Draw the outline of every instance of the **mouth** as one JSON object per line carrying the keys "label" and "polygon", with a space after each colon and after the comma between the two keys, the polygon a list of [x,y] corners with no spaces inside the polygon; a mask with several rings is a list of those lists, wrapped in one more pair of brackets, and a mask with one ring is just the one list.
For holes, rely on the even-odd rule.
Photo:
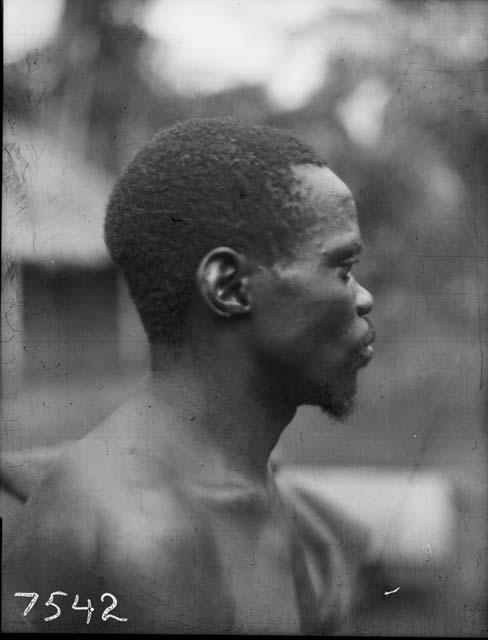
{"label": "mouth", "polygon": [[369,344],[363,348],[358,354],[356,362],[358,367],[362,367],[367,365],[371,359],[374,353],[373,345]]}
{"label": "mouth", "polygon": [[368,321],[368,331],[364,338],[362,342],[362,346],[358,354],[356,361],[357,366],[361,367],[367,365],[371,359],[374,353],[374,349],[372,345],[375,339],[375,330],[371,322],[372,321]]}

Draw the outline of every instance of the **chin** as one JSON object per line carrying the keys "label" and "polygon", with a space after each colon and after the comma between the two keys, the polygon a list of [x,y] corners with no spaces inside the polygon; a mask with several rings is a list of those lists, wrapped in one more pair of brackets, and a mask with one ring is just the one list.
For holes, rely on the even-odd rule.
{"label": "chin", "polygon": [[316,406],[329,415],[334,418],[342,421],[349,417],[353,412],[356,406],[355,401],[357,390],[356,376],[351,379],[347,380],[336,381],[330,384],[314,385],[310,383],[302,386],[302,392],[297,404]]}
{"label": "chin", "polygon": [[352,415],[356,406],[355,401],[355,397],[350,398],[343,398],[339,399],[335,398],[332,400],[329,399],[325,402],[319,403],[318,405],[323,412],[340,421],[344,421]]}

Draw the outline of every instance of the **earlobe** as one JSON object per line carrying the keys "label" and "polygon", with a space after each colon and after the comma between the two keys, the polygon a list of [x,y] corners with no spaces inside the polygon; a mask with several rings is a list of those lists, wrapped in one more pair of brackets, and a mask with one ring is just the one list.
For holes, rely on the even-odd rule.
{"label": "earlobe", "polygon": [[197,288],[208,306],[217,314],[226,317],[248,314],[251,310],[251,301],[249,289],[249,281],[247,275],[247,261],[243,256],[232,249],[227,247],[219,247],[209,252],[202,260],[197,270],[196,279]]}

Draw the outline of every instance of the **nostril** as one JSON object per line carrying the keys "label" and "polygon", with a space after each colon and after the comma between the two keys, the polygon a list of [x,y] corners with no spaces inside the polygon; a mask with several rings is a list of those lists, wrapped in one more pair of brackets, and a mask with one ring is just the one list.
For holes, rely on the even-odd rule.
{"label": "nostril", "polygon": [[362,316],[367,314],[371,312],[373,307],[373,297],[368,290],[358,285],[358,291],[356,301],[357,308],[358,314]]}

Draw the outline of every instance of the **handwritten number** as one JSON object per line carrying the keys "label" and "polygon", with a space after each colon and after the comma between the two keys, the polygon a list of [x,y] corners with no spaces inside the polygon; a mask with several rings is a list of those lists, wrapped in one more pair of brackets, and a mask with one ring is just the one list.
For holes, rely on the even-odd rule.
{"label": "handwritten number", "polygon": [[67,596],[68,594],[64,592],[60,591],[54,591],[56,592],[52,592],[48,600],[45,604],[47,606],[52,606],[56,608],[57,612],[51,616],[44,618],[45,622],[50,621],[55,619],[59,617],[61,613],[61,610],[59,606],[53,602],[53,600],[54,596],[59,595]]}
{"label": "handwritten number", "polygon": [[[102,614],[102,621],[106,622],[110,618],[122,622],[127,622],[128,619],[116,616],[109,613],[117,607],[117,599],[113,594],[106,592],[100,597],[103,603],[106,597],[112,598],[112,604],[106,607]],[[43,618],[47,622],[51,621],[61,616],[61,609],[53,600],[56,595],[67,596],[68,594],[62,591],[55,591],[51,593],[49,598],[45,605],[54,607],[57,611],[53,615]],[[92,606],[91,600],[87,598],[87,606],[78,606],[80,596],[76,593],[71,609],[87,611],[87,619],[86,624],[90,623],[92,615],[95,610]],[[39,594],[35,592],[15,592],[14,597],[27,597],[32,599],[24,611],[22,616],[27,616],[38,600]]]}
{"label": "handwritten number", "polygon": [[120,622],[127,622],[127,618],[121,618],[111,614],[109,612],[113,610],[117,605],[117,599],[111,594],[107,592],[101,596],[101,601],[103,602],[106,596],[112,598],[112,604],[107,607],[104,611],[101,616],[103,621],[107,621],[108,618],[112,618]]}
{"label": "handwritten number", "polygon": [[94,612],[94,608],[92,607],[91,600],[87,599],[87,607],[79,606],[78,605],[79,600],[79,596],[80,595],[76,594],[75,599],[72,605],[72,609],[77,610],[86,610],[87,612],[87,619],[86,624],[89,624],[91,619],[92,613]]}
{"label": "handwritten number", "polygon": [[30,593],[24,592],[16,592],[14,595],[17,597],[30,597],[31,601],[23,613],[23,616],[27,616],[27,615],[30,611],[37,601],[39,597],[39,594],[34,592]]}

